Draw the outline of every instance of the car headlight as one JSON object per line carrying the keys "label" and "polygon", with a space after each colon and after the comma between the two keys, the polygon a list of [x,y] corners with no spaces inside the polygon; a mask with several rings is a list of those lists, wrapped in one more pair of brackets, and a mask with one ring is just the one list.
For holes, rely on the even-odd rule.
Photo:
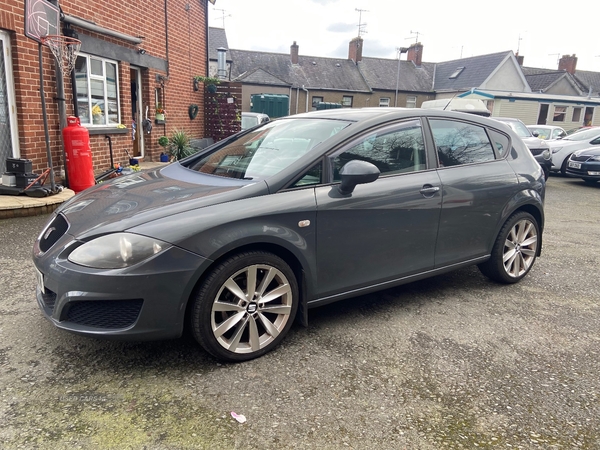
{"label": "car headlight", "polygon": [[103,269],[111,269],[124,268],[138,263],[158,253],[169,245],[164,242],[140,235],[128,233],[116,233],[97,238],[80,246],[76,249],[68,256],[68,260],[76,264],[88,267]]}
{"label": "car headlight", "polygon": [[595,155],[597,156],[593,156],[588,160],[591,161],[600,161],[600,155]]}
{"label": "car headlight", "polygon": [[562,149],[562,147],[556,147],[552,148],[552,153],[556,153]]}
{"label": "car headlight", "polygon": [[551,155],[552,155],[551,151],[548,149],[547,149],[542,152],[543,159],[547,160],[551,159]]}

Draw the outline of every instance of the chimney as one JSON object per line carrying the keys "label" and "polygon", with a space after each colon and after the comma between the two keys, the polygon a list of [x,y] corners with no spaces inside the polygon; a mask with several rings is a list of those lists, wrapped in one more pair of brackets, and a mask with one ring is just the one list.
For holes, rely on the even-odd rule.
{"label": "chimney", "polygon": [[360,36],[351,40],[349,44],[349,50],[348,59],[356,63],[360,62],[362,59],[362,54],[363,40]]}
{"label": "chimney", "polygon": [[407,60],[411,61],[417,66],[421,66],[423,49],[423,45],[419,42],[411,45],[410,46],[407,53]]}
{"label": "chimney", "polygon": [[524,56],[520,55],[517,54],[516,57],[517,61],[520,67],[521,66],[522,68],[524,61]]}
{"label": "chimney", "polygon": [[218,58],[218,68],[217,75],[219,79],[226,79],[227,75],[226,62],[226,48],[222,47],[217,48]]}
{"label": "chimney", "polygon": [[563,55],[559,61],[558,71],[559,70],[564,70],[573,75],[575,74],[577,62],[577,58],[575,54],[571,55]]}
{"label": "chimney", "polygon": [[298,64],[299,60],[299,47],[296,42],[295,40],[292,45],[290,47],[290,51],[292,64]]}

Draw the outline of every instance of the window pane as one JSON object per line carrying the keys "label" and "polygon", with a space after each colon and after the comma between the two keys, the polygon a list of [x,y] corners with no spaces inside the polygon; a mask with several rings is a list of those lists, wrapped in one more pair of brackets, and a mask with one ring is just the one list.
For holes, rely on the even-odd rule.
{"label": "window pane", "polygon": [[563,122],[565,121],[566,111],[567,107],[563,106],[555,106],[554,109],[554,116],[553,120],[556,122]]}
{"label": "window pane", "polygon": [[101,80],[96,80],[92,79],[90,82],[91,90],[92,110],[92,114],[93,124],[105,124],[105,112],[104,87],[104,82]]}
{"label": "window pane", "polygon": [[103,74],[103,67],[102,61],[96,59],[90,58],[91,62],[90,61],[91,73],[93,75],[102,76]]}
{"label": "window pane", "polygon": [[75,69],[74,68],[76,82],[77,100],[78,112],[81,123],[85,124],[89,124],[91,115],[90,111],[88,89],[87,60],[87,58],[83,56],[78,56],[76,60]]}
{"label": "window pane", "polygon": [[407,108],[416,108],[416,96],[407,96],[406,105]]}
{"label": "window pane", "polygon": [[380,98],[379,105],[381,107],[389,107],[390,103],[390,98]]}
{"label": "window pane", "polygon": [[380,171],[384,175],[422,170],[426,168],[425,150],[420,120],[411,120],[391,129],[385,130],[365,136],[359,143],[333,157],[332,163],[335,182],[340,180],[339,170],[348,162],[354,160],[360,160],[369,162],[375,165]]}
{"label": "window pane", "polygon": [[495,156],[490,142],[486,132],[482,127],[460,122],[447,120],[431,120],[430,123],[437,150],[440,166],[451,166],[495,160]]}
{"label": "window pane", "polygon": [[581,119],[582,108],[580,107],[574,107],[573,110],[572,121],[575,122],[579,123]]}
{"label": "window pane", "polygon": [[353,97],[351,96],[343,96],[342,102],[342,106],[348,107],[352,107],[352,103]]}
{"label": "window pane", "polygon": [[490,136],[495,147],[497,153],[500,157],[504,157],[508,152],[510,148],[510,142],[509,138],[505,135],[495,131],[490,130]]}

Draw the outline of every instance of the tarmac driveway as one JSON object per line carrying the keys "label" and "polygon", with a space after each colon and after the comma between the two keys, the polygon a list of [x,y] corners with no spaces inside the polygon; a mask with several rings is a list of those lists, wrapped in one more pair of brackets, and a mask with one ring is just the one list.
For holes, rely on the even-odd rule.
{"label": "tarmac driveway", "polygon": [[[600,186],[586,186],[582,181],[552,176],[548,182],[543,254],[524,282],[509,287],[492,283],[473,268],[309,311],[310,328],[295,327],[277,350],[251,362],[234,365],[217,364],[189,338],[155,343],[126,343],[91,340],[58,331],[41,316],[34,299],[35,278],[29,253],[46,217],[0,220],[0,447],[7,449],[219,449],[346,448],[411,449],[506,448],[537,449],[600,449],[600,293],[598,289],[600,242]],[[238,424],[230,412],[244,415],[248,421]]]}

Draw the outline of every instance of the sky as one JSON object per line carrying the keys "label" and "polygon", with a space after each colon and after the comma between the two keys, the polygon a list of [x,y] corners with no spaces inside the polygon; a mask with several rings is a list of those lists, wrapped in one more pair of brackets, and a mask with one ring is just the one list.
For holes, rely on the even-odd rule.
{"label": "sky", "polygon": [[294,41],[299,44],[299,55],[339,58],[347,58],[349,41],[359,35],[359,20],[362,25],[360,34],[364,41],[363,56],[396,59],[398,47],[406,47],[418,41],[423,45],[423,62],[441,62],[511,50],[524,56],[524,66],[557,70],[559,58],[564,55],[577,55],[577,69],[600,72],[600,37],[594,25],[600,16],[600,2],[593,0],[579,4],[572,8],[567,4],[536,0],[503,0],[498,2],[465,0],[443,1],[414,0],[410,1],[388,0],[216,0],[214,5],[209,3],[209,26],[225,29],[229,47],[233,49],[283,53],[288,53]]}

